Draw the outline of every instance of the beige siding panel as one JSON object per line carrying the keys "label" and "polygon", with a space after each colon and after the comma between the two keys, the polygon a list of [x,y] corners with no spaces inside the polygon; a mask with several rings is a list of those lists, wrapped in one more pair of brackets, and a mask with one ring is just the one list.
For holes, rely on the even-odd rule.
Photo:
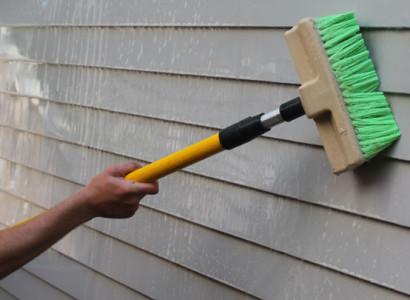
{"label": "beige siding panel", "polygon": [[85,300],[92,299],[109,299],[136,300],[149,299],[149,298],[89,268],[72,259],[67,257],[52,249],[49,250],[27,264],[24,268],[39,277],[68,294],[76,299],[81,299]]}
{"label": "beige siding panel", "polygon": [[351,10],[356,11],[363,26],[378,27],[410,27],[410,22],[407,13],[410,7],[407,0],[396,0],[392,3],[384,0],[340,1],[316,1],[314,5],[309,1],[251,0],[201,0],[179,1],[123,0],[104,0],[70,1],[60,0],[48,1],[26,0],[3,0],[2,7],[0,11],[0,24],[15,25],[75,25],[140,26],[235,26],[277,27],[290,26],[302,17],[327,15]]}
{"label": "beige siding panel", "polygon": [[8,291],[4,290],[6,289],[0,288],[0,299],[5,300],[17,300],[17,298]]}
{"label": "beige siding panel", "polygon": [[[223,189],[215,183],[199,179],[197,183],[191,178],[187,180],[180,176],[174,180],[180,183],[179,193],[169,193],[176,184],[171,178],[160,183],[163,191],[158,197],[145,199],[143,206],[161,210],[167,209],[160,204],[171,202],[171,212],[177,214],[181,211],[195,211],[185,218],[219,231],[238,236],[284,253],[358,277],[405,292],[407,284],[406,278],[396,275],[410,273],[410,265],[405,262],[410,249],[409,232],[405,229],[325,209],[265,195],[232,187]],[[231,239],[214,236],[207,231],[182,222],[171,216],[162,216],[156,212],[142,208],[133,221],[105,221],[101,220],[91,223],[92,227],[116,238],[132,243],[149,251],[225,282],[248,289],[247,291],[260,296],[247,282],[242,282],[237,279],[253,277],[248,272],[258,269],[254,261],[246,261],[246,268],[228,258],[233,255],[246,257],[250,255],[240,254],[242,249],[255,253],[260,251]],[[1,189],[44,207],[50,207],[79,189],[79,185],[0,159],[0,171],[10,177],[12,183],[0,182]],[[218,192],[221,199],[218,203],[212,200]],[[210,212],[220,210],[219,217]],[[208,191],[205,196],[198,195],[204,190]],[[24,182],[24,178],[31,178],[30,182]],[[152,241],[151,237],[156,235],[157,239]],[[236,274],[239,268],[241,276]],[[236,197],[231,202],[228,198]]]}
{"label": "beige siding panel", "polygon": [[[234,80],[208,79],[186,76],[179,76],[83,67],[64,66],[52,64],[37,64],[17,62],[4,62],[0,67],[3,73],[8,74],[0,82],[0,91],[8,92],[47,99],[54,101],[150,117],[215,128],[223,128],[247,116],[269,111],[277,107],[285,101],[297,96],[297,86],[276,84],[243,82]],[[402,137],[385,155],[404,160],[410,160],[410,120],[408,116],[410,109],[410,97],[404,95],[390,94],[388,96],[402,132]],[[281,139],[316,145],[322,144],[313,121],[303,117],[298,120],[277,127],[271,130],[266,136]]]}
{"label": "beige siding panel", "polygon": [[[251,265],[248,264],[250,270],[255,274],[262,274],[254,280],[249,281],[249,276],[243,273],[248,267],[243,268],[239,264],[234,272],[239,272],[238,276],[238,280],[243,279],[245,284],[250,284],[263,299],[288,298],[311,298],[315,296],[337,299],[345,299],[346,295],[349,297],[356,298],[360,295],[365,298],[383,299],[386,297],[392,297],[392,299],[401,299],[404,297],[399,294],[375,287],[369,284],[354,280],[348,277],[344,277],[337,273],[331,273],[325,274],[322,269],[318,268],[312,267],[302,262],[296,263],[290,258],[281,254],[275,259],[276,254],[271,252],[269,254],[270,258],[264,257],[263,252],[253,249],[249,249],[253,254],[255,259],[248,260],[252,264],[259,259],[259,265],[257,269],[253,269]],[[96,248],[100,235],[85,227],[80,227],[57,244],[55,248],[61,251],[68,251],[73,254],[81,261],[79,252],[74,245],[86,239]],[[106,261],[108,256],[112,259],[112,255],[119,255],[124,254],[116,248],[117,242],[110,246],[105,244],[104,249],[109,249],[104,256],[104,262],[99,262],[102,266],[107,265]],[[127,256],[123,255],[122,273],[130,272],[132,266],[126,265],[130,261],[123,263]],[[237,253],[232,251],[230,259],[238,261],[241,255],[237,257]],[[93,253],[93,261],[100,261],[98,253]],[[208,247],[201,251],[211,250],[212,241],[208,241]],[[167,298],[176,299],[176,296],[168,294]],[[23,202],[28,208],[33,206],[27,202]],[[220,299],[227,299],[218,294],[214,294]],[[195,253],[195,248],[191,248],[191,252]],[[18,201],[18,198],[14,198],[13,202]],[[81,235],[82,239],[75,239],[75,237],[79,238]],[[63,245],[64,250],[58,246]],[[144,274],[150,269],[145,269]],[[133,277],[139,277],[136,273]],[[350,289],[347,293],[347,285]],[[189,289],[190,286],[183,285]],[[228,273],[230,270],[223,270]],[[172,247],[167,251],[172,251]],[[86,257],[91,256],[88,253]]]}
{"label": "beige siding panel", "polygon": [[[261,138],[238,149],[220,154],[186,169],[215,178],[277,194],[365,215],[408,226],[409,220],[405,208],[410,205],[407,200],[408,189],[404,182],[410,169],[409,163],[379,158],[355,172],[350,172],[337,176],[332,174],[322,149]],[[35,99],[28,101],[24,97],[12,100],[3,98],[4,114],[0,111],[0,123],[64,140],[148,161],[154,160],[208,135],[214,131],[201,128],[109,112],[64,105]],[[31,137],[27,140],[22,132],[10,138],[11,143],[30,142],[39,138]],[[60,153],[63,163],[67,158],[69,162],[64,168],[74,168],[74,162],[68,159],[73,153]],[[58,143],[52,146],[46,138],[42,147],[57,147]],[[42,153],[38,152],[38,163],[43,160]],[[80,147],[80,157],[85,154]],[[80,165],[81,169],[90,168]],[[311,176],[314,169],[316,176]],[[10,135],[13,131],[6,130]],[[90,172],[88,176],[95,174]]]}
{"label": "beige siding panel", "polygon": [[23,269],[20,269],[0,281],[0,287],[4,289],[13,295],[18,299],[24,300],[35,299],[51,299],[66,300],[70,300],[75,299],[50,285],[49,284]]}
{"label": "beige siding panel", "polygon": [[[182,74],[285,83],[298,83],[298,79],[283,36],[285,30],[251,29],[210,29],[136,28],[15,28],[2,27],[0,34],[0,43],[3,49],[0,60],[31,60],[64,64],[71,64],[177,74]],[[410,60],[402,59],[407,56],[410,45],[410,30],[390,31],[365,31],[364,36],[370,48],[381,78],[381,88],[388,92],[410,93],[410,87],[405,74],[410,73]]]}

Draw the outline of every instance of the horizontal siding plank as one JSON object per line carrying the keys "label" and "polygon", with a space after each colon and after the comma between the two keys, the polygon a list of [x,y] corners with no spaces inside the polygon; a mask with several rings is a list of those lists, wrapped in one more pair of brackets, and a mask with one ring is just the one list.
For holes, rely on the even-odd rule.
{"label": "horizontal siding plank", "polygon": [[[314,16],[327,15],[350,10],[356,11],[363,25],[373,27],[410,27],[410,21],[406,13],[410,8],[407,0],[396,0],[393,5],[383,0],[373,0],[357,1],[351,0],[340,2],[322,0],[314,4],[293,0],[284,2],[277,0],[260,0],[256,2],[248,0],[204,0],[176,1],[124,0],[72,1],[56,0],[52,1],[22,0],[2,0],[0,12],[0,24],[15,25],[106,25],[113,26],[117,25],[148,26],[259,26],[267,27],[290,26],[299,19],[308,16]],[[21,9],[22,5],[26,9]]]}
{"label": "horizontal siding plank", "polygon": [[113,280],[102,275],[79,263],[72,259],[67,257],[52,249],[49,250],[30,262],[24,268],[32,273],[62,290],[76,299],[109,299],[134,300],[149,299],[149,298],[116,282]]}
{"label": "horizontal siding plank", "polygon": [[[33,299],[28,296],[30,288],[25,288],[29,283],[40,285],[35,289],[45,289],[48,294],[52,293],[56,294],[63,293],[61,299],[88,299],[90,298],[74,297],[73,293],[68,293],[66,289],[62,288],[57,277],[47,276],[53,270],[52,266],[50,269],[50,261],[43,260],[45,256],[50,256],[54,254],[53,258],[57,260],[59,254],[53,250],[48,250],[47,252],[42,254],[18,270],[14,272],[5,279],[10,281],[7,281],[5,286],[14,288],[19,285],[25,287],[23,291],[18,291],[19,299]],[[43,276],[32,270],[31,266],[36,265],[38,261],[41,261],[41,266],[42,270],[47,270],[45,276]],[[12,294],[7,292],[0,288],[0,299],[18,299]],[[74,278],[67,278],[66,273],[60,277],[66,285],[71,283]],[[72,272],[73,271],[72,267],[79,264],[71,260],[70,268],[66,268],[63,272]],[[8,227],[4,224],[0,223],[0,231]],[[82,283],[74,288],[77,290],[83,287],[84,282],[81,282]],[[26,276],[21,276],[17,273],[22,273]],[[37,295],[33,295],[33,297],[39,297],[38,293]],[[60,276],[62,271],[60,265]],[[57,291],[48,291],[53,290],[54,287]],[[5,195],[7,199],[9,195]],[[78,293],[74,292],[78,297]],[[37,299],[44,299],[42,298],[34,298]],[[128,299],[135,299],[133,298],[125,298]],[[16,275],[18,276],[11,276]]]}
{"label": "horizontal siding plank", "polygon": [[[144,200],[143,206],[167,211],[210,228],[246,239],[277,251],[345,273],[406,292],[407,283],[403,274],[410,272],[410,265],[405,262],[410,249],[410,232],[405,229],[329,210],[275,197],[268,197],[261,193],[224,185],[201,178],[196,179],[180,176],[173,181],[171,177],[161,182],[161,192],[158,197]],[[237,256],[247,256],[238,250],[245,246],[210,238],[208,233],[177,221],[172,221],[172,217],[159,217],[157,213],[144,209],[138,213],[135,219],[125,222],[99,220],[93,223],[92,227],[123,240],[131,242],[147,250],[180,262],[223,281],[246,288],[250,283],[238,282],[238,278],[252,278],[245,273],[253,271],[252,264],[246,261],[245,271],[241,268],[241,277],[234,273],[239,265],[222,256],[225,251],[229,257],[233,252]],[[0,188],[25,199],[33,199],[36,204],[45,207],[50,207],[77,190],[82,186],[0,159],[0,171],[10,177],[11,184],[0,182]],[[215,247],[210,249],[205,245],[197,245],[203,242],[210,244],[210,240]],[[158,240],[152,241],[149,236],[156,236]],[[24,178],[31,178],[30,182],[24,182]],[[205,248],[207,253],[198,254]],[[214,266],[219,265],[223,272]],[[248,250],[255,254],[259,251]],[[201,263],[201,257],[207,260]],[[221,199],[215,202],[216,197]]]}
{"label": "horizontal siding plank", "polygon": [[1,287],[19,299],[47,299],[70,300],[74,299],[66,294],[50,285],[28,272],[23,269],[19,269],[10,275],[0,281],[0,287]]}
{"label": "horizontal siding plank", "polygon": [[19,300],[16,297],[9,292],[2,288],[0,288],[0,299],[5,300]]}
{"label": "horizontal siding plank", "polygon": [[[233,289],[181,268],[171,263],[107,236],[87,227],[81,226],[74,230],[52,247],[54,249],[73,259],[98,271],[134,289],[138,290],[151,297],[157,299],[208,299],[212,298],[219,299],[251,299],[251,297]],[[0,206],[0,222],[10,225],[30,215],[41,213],[44,209],[7,194],[0,192],[2,199]]]}
{"label": "horizontal siding plank", "polygon": [[[16,62],[6,62],[1,66],[5,75],[0,84],[0,91],[11,92],[32,97],[38,97],[54,101],[115,111],[216,128],[222,128],[247,116],[272,110],[288,99],[294,98],[297,94],[297,86],[262,83],[247,83],[230,80],[207,79],[192,77],[175,76],[94,68],[65,66],[49,64],[36,64]],[[405,160],[410,160],[410,121],[408,117],[410,110],[410,96],[391,94],[388,96],[402,132],[402,138],[384,155]],[[315,145],[321,144],[315,125],[311,120],[303,117],[298,120],[274,128],[265,136]]]}
{"label": "horizontal siding plank", "polygon": [[[387,296],[393,299],[404,297],[402,295],[390,292],[351,278],[343,276],[337,273],[324,274],[323,270],[319,268],[314,268],[302,262],[297,262],[297,266],[290,266],[296,262],[286,256],[280,255],[277,259],[274,253],[268,252],[269,257],[260,252],[254,249],[245,258],[244,264],[257,264],[259,268],[252,270],[255,273],[263,274],[261,278],[252,281],[252,285],[256,290],[261,292],[267,289],[271,289],[270,293],[262,295],[264,299],[288,298],[309,298],[320,297],[338,299],[345,299],[346,295],[355,298],[360,294],[364,299],[369,298],[382,299]],[[238,265],[234,271],[239,273],[237,278],[249,283],[249,277],[243,273],[248,267],[242,268]],[[239,259],[236,252],[232,252],[230,260]],[[116,253],[115,245],[112,245],[109,250],[113,253]],[[97,239],[95,233],[86,240]],[[208,245],[207,250],[211,250],[212,241],[208,241]],[[192,253],[200,249],[191,248]],[[81,230],[89,230],[84,227],[80,227]],[[226,299],[219,295],[217,299]],[[79,228],[72,233],[78,233]],[[349,292],[345,291],[349,285]],[[27,202],[23,202],[27,205],[32,206]],[[195,239],[194,235],[190,238]],[[76,234],[70,234],[71,237]],[[231,270],[225,270],[226,273]],[[197,238],[202,239],[199,235]],[[308,289],[304,288],[309,285]],[[63,242],[68,239],[66,237]],[[294,273],[290,271],[296,270]],[[171,228],[171,231],[176,228]]]}
{"label": "horizontal siding plank", "polygon": [[[187,168],[196,173],[262,190],[268,192],[340,209],[396,223],[405,226],[410,226],[406,208],[410,206],[407,200],[408,189],[405,182],[410,170],[410,163],[379,158],[355,171],[336,176],[332,174],[322,149],[261,138],[235,150],[222,153],[210,159]],[[30,101],[20,97],[10,101],[0,97],[4,110],[0,112],[0,124],[6,125],[95,148],[148,161],[154,160],[210,134],[214,131],[201,128],[103,111],[94,110],[36,100]],[[59,142],[51,143],[47,140],[27,134],[14,132],[3,127],[4,134],[12,135],[9,144],[2,144],[3,152],[11,151],[11,155],[23,156],[28,154],[16,153],[7,147],[21,143],[35,143],[30,147],[44,147],[47,149],[33,151],[38,157],[37,164],[44,160],[41,151],[52,152],[54,147],[58,148]],[[74,153],[80,157],[84,156],[84,149],[80,147],[77,152],[63,153],[59,151],[50,155],[61,155],[61,162],[59,167],[69,170],[74,168],[74,162],[64,163]],[[75,148],[79,146],[67,145],[64,147]],[[94,173],[87,173],[88,179]],[[311,176],[314,169],[316,176]],[[264,168],[254,166],[269,166]],[[84,169],[84,165],[77,166]]]}
{"label": "horizontal siding plank", "polygon": [[[3,49],[1,55],[1,60],[32,60],[46,62],[116,68],[134,70],[205,76],[295,84],[299,82],[283,36],[285,30],[249,29],[202,29],[196,30],[167,28],[163,29],[131,28],[14,28],[3,27],[0,33],[0,41]],[[402,75],[410,72],[410,61],[401,59],[407,56],[407,50],[410,46],[410,30],[398,31],[382,31],[365,31],[364,36],[371,50],[382,81],[381,89],[388,92],[410,93],[410,88],[405,76],[397,76],[398,69]]]}

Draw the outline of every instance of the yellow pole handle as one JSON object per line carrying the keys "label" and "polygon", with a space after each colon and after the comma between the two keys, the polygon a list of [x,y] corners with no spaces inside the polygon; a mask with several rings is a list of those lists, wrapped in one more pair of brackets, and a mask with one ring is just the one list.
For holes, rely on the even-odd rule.
{"label": "yellow pole handle", "polygon": [[[221,145],[218,133],[207,138],[185,148],[169,155],[152,163],[134,171],[128,174],[125,178],[129,180],[140,182],[151,182],[192,164],[215,154],[225,149]],[[39,215],[35,215],[19,222],[13,225],[13,227],[22,225],[36,218]]]}
{"label": "yellow pole handle", "polygon": [[192,164],[215,154],[225,149],[220,144],[219,133],[218,133],[185,148],[169,155],[152,163],[130,173],[125,178],[128,180],[139,182],[151,182]]}

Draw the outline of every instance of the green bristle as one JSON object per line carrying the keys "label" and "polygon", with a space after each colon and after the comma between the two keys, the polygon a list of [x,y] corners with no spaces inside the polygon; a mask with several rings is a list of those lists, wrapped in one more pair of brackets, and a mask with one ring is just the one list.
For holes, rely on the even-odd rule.
{"label": "green bristle", "polygon": [[320,36],[334,74],[344,99],[345,104],[358,140],[363,155],[367,161],[386,148],[392,143],[400,137],[400,131],[394,118],[389,104],[383,92],[378,91],[379,81],[375,68],[360,32],[360,27],[353,13],[349,12],[344,14],[315,18],[314,23]]}

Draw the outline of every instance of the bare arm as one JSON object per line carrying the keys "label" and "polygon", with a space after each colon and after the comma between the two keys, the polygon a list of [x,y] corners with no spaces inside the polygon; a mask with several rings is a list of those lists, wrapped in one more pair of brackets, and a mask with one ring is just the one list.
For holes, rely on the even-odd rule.
{"label": "bare arm", "polygon": [[137,163],[130,163],[125,165],[115,166],[109,168],[92,179],[88,185],[78,192],[42,214],[23,224],[0,231],[0,279],[19,268],[46,250],[70,231],[83,223],[96,217],[119,218],[127,218],[133,216],[139,205],[140,200],[147,194],[154,194],[158,192],[158,183],[133,183],[124,179],[125,175],[139,167]]}

